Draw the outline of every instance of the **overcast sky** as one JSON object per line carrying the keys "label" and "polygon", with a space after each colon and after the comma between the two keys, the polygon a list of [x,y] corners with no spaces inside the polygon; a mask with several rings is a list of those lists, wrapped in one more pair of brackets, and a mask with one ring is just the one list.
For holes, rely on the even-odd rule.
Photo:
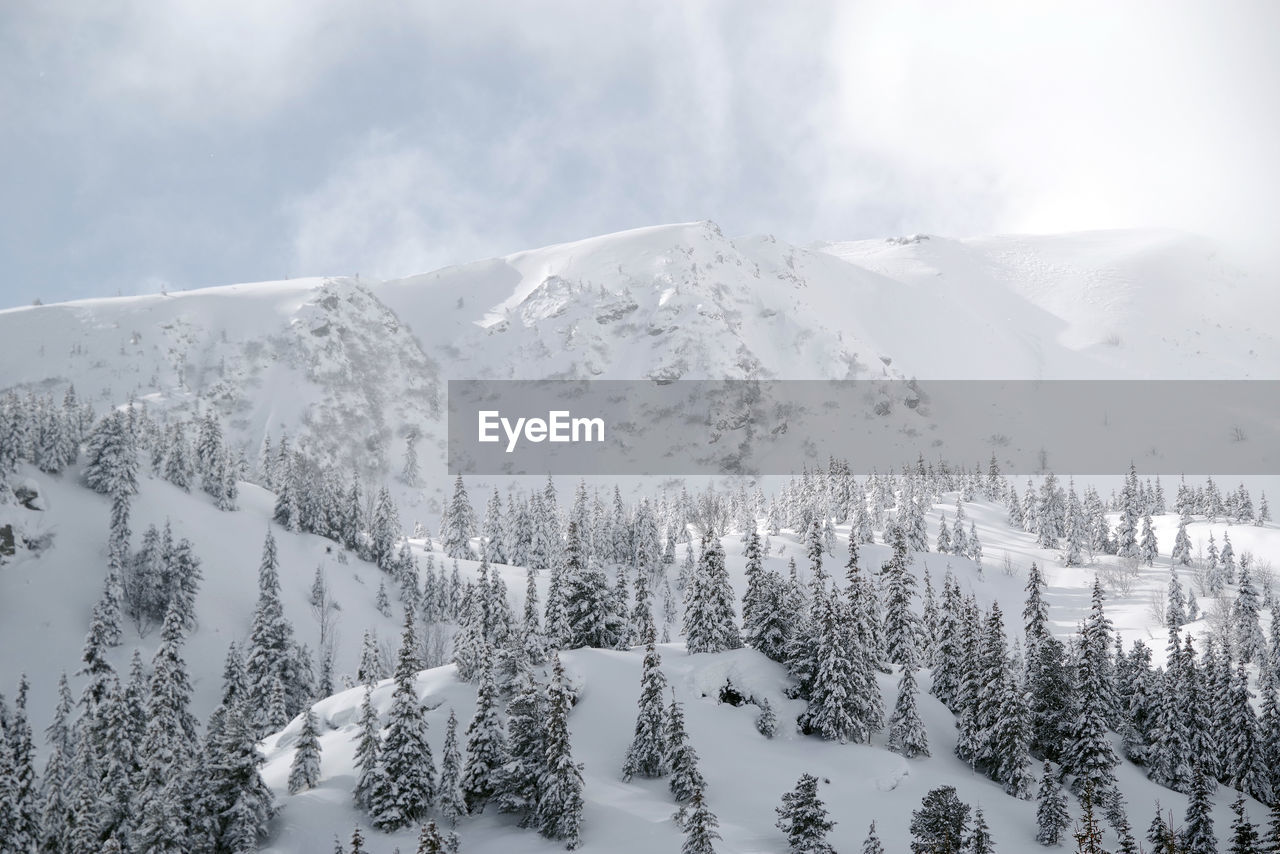
{"label": "overcast sky", "polygon": [[800,3],[709,2],[349,0],[8,0],[0,5],[0,305],[321,274],[392,276],[641,225],[713,218],[730,234],[769,232],[795,243],[919,232],[953,235],[1153,225],[1184,227],[1257,251],[1275,240],[1280,182],[1280,4],[1272,2],[968,2]]}

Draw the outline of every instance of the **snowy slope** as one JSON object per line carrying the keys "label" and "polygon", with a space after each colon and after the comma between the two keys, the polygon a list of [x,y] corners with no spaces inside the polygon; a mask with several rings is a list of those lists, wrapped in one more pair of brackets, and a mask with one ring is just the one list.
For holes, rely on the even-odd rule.
{"label": "snowy slope", "polygon": [[[688,729],[709,783],[707,801],[719,818],[724,852],[775,852],[785,850],[785,838],[773,827],[775,806],[803,772],[824,780],[820,793],[838,824],[829,839],[838,851],[858,851],[872,818],[888,851],[907,851],[911,813],[928,790],[940,785],[955,785],[962,800],[984,810],[1000,851],[1035,851],[1035,801],[1019,801],[954,757],[955,717],[928,692],[929,676],[922,672],[920,702],[933,757],[909,761],[884,749],[887,732],[876,734],[871,745],[840,745],[797,734],[788,724],[805,706],[781,693],[789,682],[785,669],[751,650],[690,656],[679,643],[660,646],[664,672],[685,709]],[[678,850],[683,836],[670,818],[675,809],[665,779],[622,782],[620,774],[635,715],[643,650],[624,652],[585,649],[565,653],[566,668],[581,697],[570,718],[576,760],[584,764],[586,806],[581,850],[632,854]],[[984,541],[985,573],[965,558],[917,553],[912,569],[920,578],[927,567],[936,584],[948,564],[983,607],[999,602],[1010,634],[1017,635],[1029,560],[1048,566],[1046,598],[1055,632],[1064,637],[1074,631],[1088,609],[1092,569],[1055,567],[1055,553],[1035,547],[1033,536],[1006,527],[1003,508],[975,501],[965,504]],[[362,819],[349,803],[362,688],[333,696],[316,707],[322,723],[322,785],[294,797],[284,793],[301,718],[264,744],[268,759],[263,776],[286,804],[279,837],[269,850],[283,854],[317,850]],[[1146,572],[1129,595],[1107,601],[1107,609],[1127,647],[1139,638],[1153,648],[1157,665],[1163,661],[1165,630],[1150,627],[1149,595],[1168,584],[1167,560]],[[438,761],[450,708],[464,728],[474,711],[475,686],[459,681],[452,666],[423,672],[416,687],[429,712],[432,750]],[[553,852],[563,849],[490,810],[458,825],[465,851]],[[1180,819],[1187,797],[1151,783],[1141,769],[1123,760],[1116,770],[1135,828],[1146,824],[1157,800]],[[717,701],[726,678],[743,693],[769,700],[779,719],[779,734],[767,740],[755,730],[756,705],[736,707]],[[1280,529],[1231,526],[1231,533],[1260,555],[1280,555]],[[409,829],[398,834],[365,833],[368,850],[380,854],[411,849],[417,834]],[[803,565],[804,545],[784,533],[765,564],[782,573],[793,556]],[[740,594],[745,585],[740,539],[724,538],[733,583]],[[1218,791],[1215,812],[1220,841],[1230,823],[1229,803],[1234,792]],[[882,544],[861,547],[863,566],[878,566],[890,553]],[[377,687],[373,700],[384,716],[390,704],[391,681]],[[896,677],[883,675],[879,687],[890,709],[896,689]],[[1199,522],[1191,528],[1193,544],[1214,528],[1220,536],[1223,527]],[[1266,807],[1250,800],[1248,810],[1256,822],[1265,817]],[[1010,575],[999,568],[1007,552],[1013,568]],[[935,506],[952,513],[953,503]],[[1190,631],[1206,631],[1203,620]],[[842,535],[837,556],[846,548]]]}
{"label": "snowy slope", "polygon": [[438,510],[443,440],[443,380],[478,378],[731,378],[834,379],[890,376],[926,379],[1275,378],[1280,375],[1280,344],[1246,298],[1258,285],[1222,259],[1211,243],[1179,233],[1128,231],[954,240],[936,237],[795,247],[764,235],[729,239],[711,222],[636,229],[385,282],[310,279],[0,310],[0,388],[61,390],[68,382],[98,407],[135,397],[159,409],[216,408],[252,463],[265,437],[286,430],[315,455],[360,468],[366,479],[384,480],[399,469],[407,431],[418,430],[427,491],[398,492],[399,502]]}
{"label": "snowy slope", "polygon": [[[1280,377],[1280,344],[1241,304],[1253,285],[1201,240],[1164,231],[841,243],[802,248],[761,236],[728,239],[710,222],[637,229],[386,282],[310,279],[0,311],[0,388],[60,394],[69,382],[101,412],[133,397],[158,410],[187,414],[213,406],[251,462],[266,435],[286,430],[314,455],[362,470],[367,483],[392,479],[409,429],[422,431],[423,490],[394,485],[406,526],[419,517],[432,525],[442,490],[443,382],[449,378],[643,377],[1224,378]],[[1015,801],[952,757],[953,717],[921,691],[935,759],[907,762],[880,746],[837,746],[787,733],[766,741],[753,728],[754,708],[718,705],[715,692],[726,676],[771,700],[785,729],[799,708],[781,695],[786,674],[753,652],[690,657],[675,643],[663,648],[665,670],[683,698],[727,851],[779,851],[772,808],[803,770],[830,778],[822,793],[839,823],[832,840],[841,851],[856,850],[873,817],[890,851],[904,849],[909,815],[929,787],[952,782],[966,801],[984,807],[1001,851],[1029,850],[1035,804]],[[49,721],[59,671],[76,671],[90,608],[101,592],[109,504],[77,483],[77,470],[50,477],[27,467],[19,474],[39,488],[44,510],[16,510],[26,528],[53,533],[52,549],[0,567],[0,689],[8,693],[22,670],[32,677],[31,711],[38,730]],[[243,483],[238,512],[219,513],[206,496],[146,478],[132,508],[135,539],[147,525],[171,520],[177,536],[190,538],[205,570],[196,630],[185,649],[201,718],[214,703],[226,644],[246,637],[256,596],[256,572],[273,496]],[[571,719],[576,757],[587,764],[586,851],[674,851],[680,843],[663,780],[621,784],[618,773],[634,715],[640,654],[586,650],[565,657],[583,696]],[[284,804],[271,845],[280,852],[327,850],[335,833],[350,833],[351,738],[359,691],[323,700],[324,783],[315,791],[288,798],[284,784],[298,723],[266,741],[266,777]],[[354,558],[342,564],[329,540],[278,531],[285,610],[301,639],[315,645],[317,628],[306,600],[315,567],[323,565],[341,608],[337,673],[353,673],[364,629],[394,640],[398,622],[373,607],[380,572]],[[1007,615],[1021,613],[1023,573],[1032,559],[1046,565],[1053,627],[1065,637],[1085,614],[1091,571],[1065,568],[1028,535],[1007,528],[1002,507],[967,504],[987,552],[985,577],[964,559],[950,562],[981,603],[999,602]],[[1128,644],[1141,636],[1162,657],[1164,637],[1149,613],[1152,595],[1168,577],[1159,562],[1107,610]],[[450,705],[466,726],[475,692],[443,667],[420,676],[437,755]],[[467,851],[561,851],[502,817],[485,815],[462,828]],[[1180,815],[1186,801],[1123,763],[1119,770],[1135,826],[1144,826],[1156,798]],[[1266,560],[1280,560],[1280,529],[1232,527],[1232,542]],[[150,657],[159,635],[128,632],[112,662],[123,671],[134,646]],[[411,837],[368,834],[370,851],[412,850]],[[770,559],[780,568],[802,550],[785,534]],[[738,594],[744,585],[736,537],[725,544]],[[1166,566],[1176,517],[1155,520]],[[915,560],[938,580],[946,561],[928,554]],[[1190,528],[1194,544],[1225,527],[1198,522]],[[523,569],[509,568],[508,589],[523,591]],[[886,550],[869,546],[864,563],[878,565]],[[1227,795],[1219,792],[1217,820],[1225,828]],[[478,511],[488,492],[471,485]],[[1007,553],[1013,575],[999,571]]]}

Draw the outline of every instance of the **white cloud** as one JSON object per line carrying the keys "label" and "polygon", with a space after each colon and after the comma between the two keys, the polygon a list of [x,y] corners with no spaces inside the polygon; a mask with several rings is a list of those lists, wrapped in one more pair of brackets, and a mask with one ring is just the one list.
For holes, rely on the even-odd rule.
{"label": "white cloud", "polygon": [[[111,280],[155,274],[176,282],[210,282],[206,259],[237,245],[236,275],[277,276],[286,255],[300,272],[388,275],[654,222],[712,218],[731,232],[769,231],[799,242],[915,231],[954,234],[1166,224],[1268,247],[1280,175],[1274,152],[1280,148],[1280,56],[1269,43],[1280,24],[1280,5],[1260,0],[1132,2],[975,0],[952,4],[909,0],[808,3],[792,8],[746,0],[505,3],[326,0],[126,0],[105,6],[17,0],[10,74],[0,74],[0,109],[24,120],[10,124],[92,144],[45,147],[44,172],[69,176],[51,204],[84,220],[50,216],[17,268],[44,269],[43,257],[67,257],[68,234],[90,235],[81,264]],[[32,146],[0,129],[0,156],[26,157]],[[111,229],[123,197],[143,227]],[[177,187],[222,190],[219,199],[178,197]],[[127,268],[155,245],[169,250],[142,269]],[[26,203],[44,202],[47,190],[30,182]],[[184,233],[182,213],[193,205],[201,215]]]}
{"label": "white cloud", "polygon": [[[1216,235],[1260,237],[1277,189],[1275,111],[1263,106],[1279,99],[1276,53],[1268,43],[1279,19],[1275,7],[1254,3],[1207,4],[1191,2],[1107,4],[1039,1],[949,4],[911,2],[849,6],[833,36],[831,55],[840,77],[839,128],[827,144],[869,152],[889,163],[903,207],[914,206],[930,227],[964,233],[984,218],[996,229],[1044,231],[1117,226],[1168,225]],[[977,210],[955,209],[946,199],[975,201]]]}
{"label": "white cloud", "polygon": [[392,134],[374,133],[342,162],[319,188],[287,205],[295,224],[294,255],[297,272],[303,275],[364,274],[378,279],[430,270],[464,258],[481,257],[494,251],[492,240],[479,235],[466,224],[478,216],[487,203],[483,197],[467,189],[465,177],[451,173],[421,148],[402,145]]}

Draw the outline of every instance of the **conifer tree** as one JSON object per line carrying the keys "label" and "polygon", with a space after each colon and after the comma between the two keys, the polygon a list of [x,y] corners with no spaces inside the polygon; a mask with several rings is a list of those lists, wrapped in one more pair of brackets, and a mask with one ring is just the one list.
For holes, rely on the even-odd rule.
{"label": "conifer tree", "polygon": [[1037,842],[1046,846],[1055,846],[1060,844],[1065,830],[1070,824],[1067,800],[1060,787],[1057,775],[1053,771],[1049,762],[1045,762],[1039,788],[1037,792]]}
{"label": "conifer tree", "polygon": [[951,552],[952,548],[952,538],[946,520],[945,512],[940,514],[939,531],[935,545],[935,550],[940,554],[946,554]]}
{"label": "conifer tree", "polygon": [[714,854],[714,842],[722,838],[716,829],[719,823],[717,818],[708,808],[702,790],[698,789],[693,794],[688,805],[680,810],[677,816],[684,828],[685,838],[680,854]]}
{"label": "conifer tree", "polygon": [[1179,524],[1172,553],[1172,558],[1174,565],[1189,565],[1192,559],[1191,542],[1187,530],[1187,526],[1191,520],[1189,513],[1184,513],[1180,518]]}
{"label": "conifer tree", "polygon": [[911,854],[959,854],[969,834],[969,821],[970,807],[958,800],[954,786],[942,786],[931,790],[922,800],[920,809],[913,811],[909,828],[912,835]]}
{"label": "conifer tree", "polygon": [[[263,555],[259,570],[259,596],[250,634],[250,646],[246,664],[250,699],[249,708],[259,735],[284,727],[294,710],[306,700],[306,696],[300,696],[296,649],[292,637],[292,626],[284,615],[280,599],[280,587],[275,539],[269,530],[264,543]],[[284,692],[284,705],[273,704],[271,696],[277,681]]]}
{"label": "conifer tree", "polygon": [[1249,691],[1245,663],[1240,661],[1229,678],[1225,714],[1220,736],[1228,779],[1233,787],[1250,795],[1262,802],[1269,803],[1273,798],[1273,770],[1268,768],[1264,756],[1265,749],[1262,732],[1251,702],[1254,695]]}
{"label": "conifer tree", "polygon": [[917,708],[917,696],[918,690],[912,666],[908,664],[903,667],[898,687],[898,693],[894,711],[889,722],[889,748],[907,758],[924,757],[930,756],[927,740],[927,733]]}
{"label": "conifer tree", "polygon": [[[268,824],[275,812],[273,795],[260,776],[259,769],[264,759],[257,749],[257,737],[240,701],[233,701],[232,705],[215,712],[215,719],[222,713],[221,723],[211,725],[201,770],[206,776],[204,801],[201,808],[206,839],[212,838],[216,851],[237,852],[255,851],[267,832]],[[192,844],[191,850],[202,847]],[[295,780],[291,772],[290,783]]]}
{"label": "conifer tree", "polygon": [[776,733],[776,716],[767,697],[761,699],[759,704],[760,710],[755,723],[757,729],[765,738],[773,738]]}
{"label": "conifer tree", "polygon": [[1153,846],[1151,854],[1178,854],[1178,835],[1171,826],[1172,814],[1167,822],[1164,817],[1159,801],[1157,801],[1155,815],[1148,828],[1147,840]]}
{"label": "conifer tree", "polygon": [[968,838],[966,845],[966,854],[995,854],[995,846],[983,812],[980,808],[975,811],[973,831]]}
{"label": "conifer tree", "polygon": [[372,688],[367,685],[363,696],[360,713],[358,743],[355,755],[357,778],[354,794],[356,804],[366,810],[372,809],[373,803],[373,794],[381,784],[381,736],[378,717],[371,700]]}
{"label": "conifer tree", "polygon": [[434,820],[430,820],[421,827],[416,854],[457,854],[459,846],[456,834],[452,832],[443,832],[439,829]]}
{"label": "conifer tree", "polygon": [[442,538],[445,554],[449,557],[459,559],[468,559],[472,557],[470,541],[476,534],[476,527],[474,511],[461,476],[457,475],[453,494],[449,502],[442,526]]}
{"label": "conifer tree", "polygon": [[1209,779],[1202,768],[1197,764],[1193,771],[1191,794],[1181,835],[1181,844],[1186,854],[1217,854],[1217,842],[1213,827],[1211,792]]}
{"label": "conifer tree", "polygon": [[707,528],[702,540],[702,551],[695,571],[685,592],[686,601],[685,622],[686,645],[689,653],[714,652],[739,648],[741,644],[733,602],[733,594],[720,541],[713,529]]}
{"label": "conifer tree", "polygon": [[1151,515],[1149,511],[1144,514],[1142,521],[1142,537],[1140,545],[1140,558],[1142,562],[1149,566],[1153,565],[1155,559],[1158,555],[1158,544]]}
{"label": "conifer tree", "polygon": [[908,570],[907,542],[901,529],[895,529],[892,538],[893,553],[890,560],[881,567],[881,579],[885,592],[883,632],[888,660],[895,664],[904,664],[913,656],[917,631],[917,620],[911,605],[915,594],[915,578]]}
{"label": "conifer tree", "polygon": [[767,574],[763,567],[760,538],[758,532],[753,528],[748,532],[746,548],[746,564],[745,573],[747,583],[743,598],[742,613],[744,632],[750,638],[752,627],[756,625],[761,608],[767,607]]}
{"label": "conifer tree", "polygon": [[870,825],[867,837],[865,838],[861,854],[885,854],[885,850],[876,830],[876,822],[873,820]]}
{"label": "conifer tree", "polygon": [[1249,821],[1244,809],[1244,800],[1242,795],[1238,795],[1231,805],[1234,817],[1232,827],[1231,846],[1228,850],[1229,854],[1260,854],[1264,850],[1260,846],[1261,840],[1256,826]]}
{"label": "conifer tree", "polygon": [[506,733],[497,709],[497,691],[487,646],[481,670],[477,693],[476,711],[467,729],[466,758],[461,784],[468,811],[474,814],[482,813],[486,803],[499,792],[503,784],[502,771],[508,760]]}
{"label": "conifer tree", "polygon": [[815,628],[817,632],[816,665],[810,691],[810,703],[802,722],[806,730],[813,730],[828,740],[867,742],[871,733],[883,725],[882,701],[869,659],[853,631],[853,622],[846,617],[843,601],[834,596],[826,596],[814,605],[820,610]]}
{"label": "conifer tree", "polygon": [[1235,651],[1243,663],[1257,663],[1261,665],[1266,660],[1266,642],[1260,626],[1260,608],[1259,597],[1253,584],[1248,563],[1242,560],[1239,578],[1239,585],[1236,599],[1232,606],[1235,632]]}
{"label": "conifer tree", "polygon": [[375,826],[384,830],[395,830],[420,819],[431,806],[435,797],[435,767],[427,734],[428,724],[415,687],[418,665],[412,613],[407,611],[395,676],[395,682],[386,735],[381,748],[381,772],[378,776],[378,786],[372,794],[372,816]]}
{"label": "conifer tree", "polygon": [[181,624],[175,610],[171,608],[162,627],[161,644],[153,659],[147,710],[147,730],[141,749],[142,774],[139,784],[137,846],[143,851],[178,852],[186,850],[189,841],[182,815],[181,793],[185,777],[195,753],[196,737],[195,721],[189,710],[191,687],[181,652],[183,638]]}
{"label": "conifer tree", "polygon": [[288,783],[289,794],[293,794],[316,787],[320,778],[321,747],[319,742],[318,723],[314,709],[309,707],[303,717],[303,727],[296,745],[294,758],[291,765]]}
{"label": "conifer tree", "polygon": [[669,787],[677,803],[684,802],[693,796],[694,792],[705,789],[706,783],[698,767],[698,757],[685,729],[682,705],[673,698],[667,712],[665,735],[668,751],[666,764],[670,771]]}
{"label": "conifer tree", "polygon": [[1090,785],[1099,801],[1109,797],[1115,786],[1114,768],[1118,761],[1107,733],[1107,721],[1114,709],[1111,680],[1110,647],[1110,622],[1103,611],[1103,595],[1100,582],[1095,577],[1090,615],[1086,618],[1081,637],[1080,664],[1076,681],[1078,689],[1070,735],[1063,763],[1074,776],[1073,785],[1078,792]]}
{"label": "conifer tree", "polygon": [[447,725],[441,767],[438,802],[438,807],[441,814],[451,827],[456,825],[457,819],[467,814],[467,806],[462,786],[463,766],[458,744],[456,716],[451,708]]}
{"label": "conifer tree", "polygon": [[120,410],[114,410],[96,424],[87,442],[84,474],[85,482],[91,489],[114,498],[127,498],[137,493],[138,488],[137,477],[138,461],[133,437],[129,429],[125,413]]}
{"label": "conifer tree", "polygon": [[[588,559],[585,567],[576,572],[571,572],[566,579],[564,604],[567,621],[567,647],[572,648],[584,647],[613,648],[617,642],[617,602],[611,593],[605,573],[594,559]],[[569,521],[570,543],[576,543],[576,523]]]}
{"label": "conifer tree", "polygon": [[1082,814],[1074,832],[1073,837],[1077,843],[1077,854],[1109,854],[1102,847],[1102,831],[1097,820],[1094,810],[1094,791],[1091,783],[1087,783],[1081,795]]}
{"label": "conifer tree", "polygon": [[818,779],[813,775],[806,773],[801,775],[794,789],[782,795],[782,804],[775,809],[778,816],[776,825],[787,837],[790,854],[834,854],[834,850],[825,839],[836,823],[830,820],[824,803],[818,796]]}
{"label": "conifer tree", "polygon": [[665,729],[664,698],[667,682],[662,670],[660,657],[650,636],[642,666],[641,693],[638,702],[638,711],[633,739],[627,752],[622,771],[624,781],[629,781],[636,775],[647,777],[659,777],[668,773],[666,764],[668,749]]}
{"label": "conifer tree", "polygon": [[522,813],[521,826],[527,826],[533,818],[540,796],[542,779],[546,766],[544,735],[546,712],[546,697],[529,670],[527,666],[517,678],[507,710],[509,761],[504,771],[504,787],[497,801],[502,812]]}
{"label": "conifer tree", "polygon": [[10,840],[9,844],[14,851],[26,852],[35,848],[40,837],[39,808],[39,790],[35,769],[35,748],[26,709],[28,685],[25,673],[20,677],[14,709],[7,721],[2,697],[0,700],[0,836]]}
{"label": "conifer tree", "polygon": [[572,756],[568,720],[572,702],[562,663],[557,655],[553,659],[553,680],[548,689],[547,711],[544,735],[545,745],[543,774],[539,786],[539,799],[536,811],[536,823],[540,833],[546,838],[565,841],[566,847],[572,849],[579,845],[583,806],[583,784],[581,766],[575,763]]}

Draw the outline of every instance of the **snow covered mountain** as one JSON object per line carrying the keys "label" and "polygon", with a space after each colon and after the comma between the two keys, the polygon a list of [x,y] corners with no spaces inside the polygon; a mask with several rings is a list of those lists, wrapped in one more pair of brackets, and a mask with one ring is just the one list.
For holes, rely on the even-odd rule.
{"label": "snow covered mountain", "polygon": [[[1280,375],[1280,341],[1261,323],[1251,297],[1260,290],[1204,240],[1175,232],[1130,231],[954,240],[928,236],[795,247],[767,236],[727,239],[714,223],[704,222],[632,230],[385,282],[308,279],[0,310],[0,386],[24,390],[60,389],[69,384],[97,407],[136,398],[159,411],[183,414],[213,409],[252,464],[265,438],[286,432],[309,453],[381,481],[399,469],[408,434],[421,436],[428,509],[439,510],[445,379],[680,378],[856,379],[882,377],[937,379],[1168,379],[1275,378]],[[422,494],[399,494],[400,501],[421,502]]]}
{"label": "snow covered mountain", "polygon": [[[452,483],[443,475],[445,380],[476,378],[670,378],[1173,379],[1280,378],[1280,344],[1250,301],[1260,288],[1201,239],[1172,232],[1134,231],[957,240],[927,236],[797,247],[769,237],[726,238],[712,222],[633,230],[384,282],[308,279],[0,310],[0,394],[61,396],[69,385],[100,415],[133,399],[162,419],[214,414],[255,475],[262,446],[285,435],[311,459],[363,478],[369,503],[382,482],[390,486],[406,535],[419,520],[435,531]],[[788,669],[752,649],[688,655],[675,619],[673,642],[659,645],[667,677],[682,703],[726,851],[784,851],[772,809],[803,771],[822,778],[837,851],[857,850],[874,818],[887,850],[907,850],[911,814],[929,789],[946,784],[983,812],[1002,851],[1035,850],[1035,802],[1019,800],[954,756],[955,718],[921,680],[920,708],[933,758],[908,760],[886,750],[886,732],[863,744],[837,744],[795,731],[805,701],[787,697]],[[0,537],[0,685],[6,694],[25,671],[31,683],[27,706],[37,732],[54,716],[59,672],[75,674],[108,561],[111,500],[82,486],[83,460],[57,474],[20,462],[0,509],[0,522],[34,543],[6,562]],[[1113,579],[1106,611],[1126,649],[1141,638],[1162,664],[1168,632],[1157,616],[1179,519],[1173,512],[1153,517],[1161,558],[1126,574],[1117,558],[1100,556],[1094,566],[1067,566],[1061,548],[1041,548],[1034,533],[1009,526],[1003,506],[980,499],[963,502],[982,542],[984,570],[969,557],[917,552],[910,572],[938,583],[947,566],[983,610],[999,603],[1010,638],[1020,638],[1023,589],[1032,560],[1045,569],[1052,633],[1066,640],[1086,615],[1095,570]],[[191,674],[192,709],[202,721],[218,705],[226,646],[248,644],[258,595],[258,564],[277,497],[259,484],[241,482],[235,511],[218,510],[214,498],[147,473],[144,462],[130,516],[134,548],[147,526],[170,523],[176,538],[189,538],[204,575],[183,654]],[[682,839],[665,779],[623,783],[619,775],[635,717],[643,650],[569,650],[563,657],[578,700],[570,718],[574,758],[585,765],[584,851],[677,851]],[[278,529],[281,605],[299,640],[319,649],[321,624],[311,599],[317,569],[338,606],[328,617],[336,690],[361,669],[363,633],[376,632],[381,663],[393,663],[399,628],[396,579],[329,538]],[[304,719],[264,738],[264,777],[283,808],[271,824],[269,851],[325,850],[365,818],[350,805],[363,689],[350,687],[316,703],[322,753],[319,787],[289,796],[286,783]],[[476,690],[445,664],[415,678],[438,760],[450,709],[465,729],[475,710]],[[562,848],[491,810],[458,823],[464,851],[554,851]],[[1228,531],[1238,554],[1248,551],[1260,576],[1280,554],[1280,529],[1197,517],[1187,528],[1196,552]],[[1142,768],[1123,760],[1116,770],[1135,826],[1144,827],[1156,800],[1181,819],[1188,798],[1148,780]],[[148,662],[161,644],[161,631],[125,625],[124,642],[106,657],[123,679],[135,648]],[[763,563],[784,578],[793,557],[808,582],[805,533],[783,528]],[[757,704],[720,703],[725,680],[758,703],[767,698],[778,719],[779,734],[770,740],[756,731]],[[1203,616],[1186,630],[1202,638],[1220,624],[1238,589],[1202,596]],[[365,830],[367,851],[413,850],[417,833]],[[746,591],[746,564],[737,532],[723,539],[736,600]],[[416,535],[406,541],[420,565],[448,571],[440,544]],[[411,435],[420,437],[421,485],[396,481]],[[925,509],[931,548],[939,512],[954,520],[959,494],[947,490]],[[498,565],[517,615],[524,604],[525,569]],[[852,520],[836,524],[828,572],[840,577]],[[862,567],[877,568],[891,557],[882,528],[862,549]],[[1229,827],[1231,791],[1223,786],[1213,807],[1221,841]],[[394,683],[387,679],[370,696],[384,723],[391,712]],[[890,712],[898,678],[888,672],[875,676]],[[461,578],[476,579],[479,562],[459,560]],[[655,502],[670,484],[640,485]],[[550,595],[545,571],[536,580],[541,603]],[[1260,821],[1267,807],[1249,800],[1249,815]],[[472,489],[478,516],[488,494]],[[1249,666],[1256,689],[1265,669]]]}

